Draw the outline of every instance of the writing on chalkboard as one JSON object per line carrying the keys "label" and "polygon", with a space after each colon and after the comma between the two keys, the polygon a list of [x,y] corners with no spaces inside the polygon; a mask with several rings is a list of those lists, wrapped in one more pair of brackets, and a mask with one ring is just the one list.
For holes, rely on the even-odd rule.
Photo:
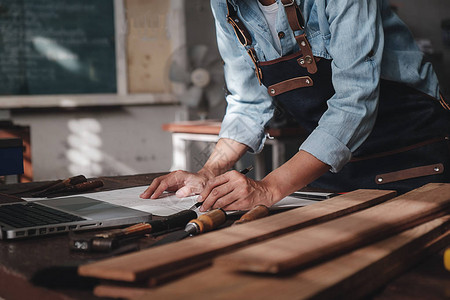
{"label": "writing on chalkboard", "polygon": [[0,0],[0,95],[32,95],[55,94],[108,93],[116,93],[116,67],[114,17],[114,7],[113,0],[77,0]]}

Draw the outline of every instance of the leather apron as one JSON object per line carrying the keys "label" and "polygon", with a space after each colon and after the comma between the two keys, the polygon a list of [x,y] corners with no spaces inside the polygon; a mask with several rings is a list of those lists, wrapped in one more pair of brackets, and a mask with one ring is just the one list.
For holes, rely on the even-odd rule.
{"label": "leather apron", "polygon": [[[309,186],[336,191],[349,191],[361,188],[392,189],[402,193],[431,182],[450,182],[450,121],[449,104],[442,98],[438,100],[403,84],[389,81],[380,80],[379,106],[377,118],[372,132],[363,144],[353,153],[353,159],[337,173],[328,172]],[[265,86],[272,97],[277,111],[286,111],[310,134],[317,126],[320,118],[327,108],[327,102],[335,93],[332,82],[331,61],[323,58],[314,57],[305,34],[295,36],[300,48],[299,52],[269,61],[259,61],[253,48],[250,34],[238,17],[232,5],[227,0],[228,8],[227,21],[232,25],[238,39],[246,49],[255,66],[255,72],[261,84]],[[292,32],[304,32],[304,22],[300,9],[293,0],[282,0]]]}

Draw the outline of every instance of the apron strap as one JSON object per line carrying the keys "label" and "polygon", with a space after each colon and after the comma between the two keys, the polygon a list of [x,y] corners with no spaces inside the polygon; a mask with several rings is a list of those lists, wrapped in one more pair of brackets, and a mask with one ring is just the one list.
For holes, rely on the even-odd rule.
{"label": "apron strap", "polygon": [[239,41],[246,50],[253,63],[255,67],[255,73],[260,85],[262,85],[262,72],[258,65],[258,61],[259,61],[257,57],[256,52],[252,46],[252,40],[251,36],[249,32],[243,23],[239,18],[236,11],[231,3],[227,0],[227,7],[228,13],[226,17],[228,22],[232,27]]}
{"label": "apron strap", "polygon": [[252,44],[252,38],[244,24],[242,23],[237,15],[237,12],[229,1],[227,0],[227,7],[228,13],[226,17],[227,21],[232,27],[240,43],[246,48]]}
{"label": "apron strap", "polygon": [[[307,69],[310,74],[315,74],[317,71],[317,67],[316,62],[312,53],[312,50],[305,33],[301,34],[302,35],[294,36],[300,48],[303,55],[298,61],[299,65]],[[295,0],[281,0],[282,3],[285,9],[289,24],[291,28],[294,33],[300,30],[304,31],[305,21],[302,13]]]}
{"label": "apron strap", "polygon": [[295,1],[296,0],[281,0],[282,3],[285,8],[289,24],[292,30],[295,32],[295,31],[304,30],[305,22],[302,14],[298,6]]}

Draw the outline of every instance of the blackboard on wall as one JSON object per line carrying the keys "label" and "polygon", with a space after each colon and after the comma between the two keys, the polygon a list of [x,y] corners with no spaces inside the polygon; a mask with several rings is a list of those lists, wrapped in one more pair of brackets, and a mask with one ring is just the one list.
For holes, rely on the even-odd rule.
{"label": "blackboard on wall", "polygon": [[116,93],[116,64],[114,18],[114,5],[113,0],[0,0],[0,95],[30,95]]}

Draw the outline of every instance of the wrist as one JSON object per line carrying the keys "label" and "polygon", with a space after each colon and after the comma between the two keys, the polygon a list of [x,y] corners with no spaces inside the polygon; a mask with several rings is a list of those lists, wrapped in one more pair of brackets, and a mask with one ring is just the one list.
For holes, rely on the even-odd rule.
{"label": "wrist", "polygon": [[273,183],[273,181],[272,181],[266,177],[259,181],[262,183],[266,190],[269,196],[270,201],[271,201],[270,205],[272,205],[276,203],[281,200],[284,196],[281,190],[279,185]]}
{"label": "wrist", "polygon": [[217,176],[219,174],[214,174],[216,173],[212,170],[204,166],[202,169],[197,172],[197,174],[203,177],[207,180],[209,180]]}

